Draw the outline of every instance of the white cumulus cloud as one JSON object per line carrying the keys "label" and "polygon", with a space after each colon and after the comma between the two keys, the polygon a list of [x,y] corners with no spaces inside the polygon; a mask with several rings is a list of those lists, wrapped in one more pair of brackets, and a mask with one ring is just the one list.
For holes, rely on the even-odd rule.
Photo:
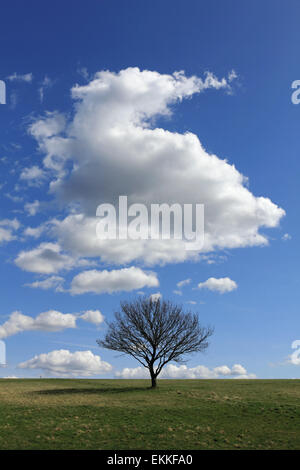
{"label": "white cumulus cloud", "polygon": [[200,282],[198,285],[199,290],[204,288],[209,290],[218,292],[222,294],[228,292],[230,292],[236,289],[237,289],[237,283],[229,278],[230,277],[220,278],[216,279],[218,278],[211,277],[204,282]]}
{"label": "white cumulus cloud", "polygon": [[98,310],[86,310],[81,316],[80,314],[80,318],[86,321],[97,325],[101,324],[104,320],[104,317],[102,313]]}
{"label": "white cumulus cloud", "polygon": [[248,188],[247,179],[229,162],[206,151],[197,136],[191,132],[180,134],[155,126],[155,117],[172,115],[175,104],[209,88],[221,89],[229,91],[236,74],[232,71],[227,78],[219,79],[209,73],[202,79],[196,76],[188,77],[181,71],[171,75],[135,68],[128,68],[117,73],[105,71],[97,72],[87,85],[73,87],[72,96],[76,103],[71,121],[59,113],[49,113],[31,125],[30,132],[37,142],[43,157],[44,168],[52,170],[56,175],[50,185],[50,192],[64,203],[78,203],[78,210],[53,224],[52,236],[56,237],[64,250],[68,250],[81,256],[100,257],[103,261],[119,264],[140,260],[148,264],[179,262],[195,257],[197,253],[185,250],[185,244],[182,240],[136,241],[110,241],[96,239],[96,207],[102,203],[115,203],[119,195],[127,195],[129,203],[138,202],[148,206],[152,203],[202,203],[205,207],[205,242],[201,252],[205,253],[224,249],[268,244],[268,237],[260,230],[277,226],[285,212],[267,197],[255,197]]}
{"label": "white cumulus cloud", "polygon": [[[167,379],[214,379],[222,377],[241,379],[251,379],[256,378],[255,374],[248,373],[244,367],[239,364],[236,364],[231,368],[225,365],[216,367],[212,369],[202,365],[195,366],[190,368],[185,365],[177,365],[170,363],[165,366],[159,377]],[[116,372],[116,376],[120,378],[128,379],[149,378],[149,373],[147,369],[141,366],[134,368],[125,368],[121,371]]]}
{"label": "white cumulus cloud", "polygon": [[99,294],[104,293],[109,293],[121,291],[130,291],[143,288],[144,287],[154,287],[159,285],[159,282],[155,273],[151,272],[146,272],[139,268],[135,267],[131,267],[129,268],[125,268],[118,270],[110,270],[112,271],[105,270],[101,271],[97,270],[92,270],[84,271],[75,276],[72,281],[70,290],[72,294],[81,294],[91,292]]}
{"label": "white cumulus cloud", "polygon": [[13,240],[17,238],[15,232],[19,229],[20,225],[19,221],[16,219],[4,219],[0,220],[0,244],[4,242],[8,242]]}
{"label": "white cumulus cloud", "polygon": [[27,369],[41,369],[48,375],[55,376],[78,377],[89,377],[109,372],[113,368],[109,363],[102,361],[101,357],[92,353],[91,351],[77,351],[73,353],[68,350],[65,350],[57,350],[34,356],[33,358],[19,364],[18,368]]}
{"label": "white cumulus cloud", "polygon": [[28,215],[31,216],[35,216],[36,214],[39,210],[40,206],[40,202],[37,200],[34,201],[30,203],[29,202],[25,204],[24,208],[27,213],[28,211]]}
{"label": "white cumulus cloud", "polygon": [[35,318],[25,315],[18,311],[13,312],[5,323],[0,326],[0,338],[2,339],[15,334],[25,331],[35,330],[40,331],[60,331],[67,328],[76,328],[76,316],[72,314],[64,314],[58,311],[50,310],[40,314]]}
{"label": "white cumulus cloud", "polygon": [[20,179],[27,182],[29,184],[35,186],[37,186],[41,184],[45,177],[45,173],[42,169],[35,165],[34,166],[25,168],[22,171],[20,175]]}
{"label": "white cumulus cloud", "polygon": [[104,317],[99,310],[88,310],[80,314],[62,313],[55,310],[51,310],[41,313],[36,318],[23,314],[19,311],[12,312],[7,321],[0,326],[0,339],[2,339],[26,331],[38,331],[57,332],[69,328],[77,328],[77,319],[81,319],[87,322],[98,325],[104,321]]}
{"label": "white cumulus cloud", "polygon": [[36,273],[47,274],[52,274],[62,270],[67,270],[79,265],[84,265],[89,264],[82,260],[78,260],[71,256],[62,252],[61,247],[56,243],[47,242],[39,244],[39,246],[31,250],[24,250],[20,252],[15,260],[15,264],[23,270]]}

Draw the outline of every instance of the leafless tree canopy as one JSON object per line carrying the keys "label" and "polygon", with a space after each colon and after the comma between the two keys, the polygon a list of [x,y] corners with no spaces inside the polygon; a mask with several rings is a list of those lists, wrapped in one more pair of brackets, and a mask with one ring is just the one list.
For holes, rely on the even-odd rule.
{"label": "leafless tree canopy", "polygon": [[213,329],[209,327],[202,327],[199,323],[198,315],[190,312],[184,312],[182,306],[174,304],[169,301],[153,300],[149,298],[143,298],[128,302],[121,302],[121,311],[115,313],[115,321],[108,324],[108,330],[103,340],[97,340],[98,346],[130,355],[149,370],[152,382],[152,387],[156,387],[156,379],[165,364],[171,361],[184,362],[186,355],[191,353],[204,351],[208,346],[208,338],[213,334]]}

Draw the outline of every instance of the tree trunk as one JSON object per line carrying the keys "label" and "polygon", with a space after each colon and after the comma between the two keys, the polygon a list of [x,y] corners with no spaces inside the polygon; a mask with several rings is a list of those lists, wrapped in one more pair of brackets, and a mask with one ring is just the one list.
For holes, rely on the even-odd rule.
{"label": "tree trunk", "polygon": [[155,375],[151,375],[151,388],[155,388],[157,384],[156,381],[156,377]]}
{"label": "tree trunk", "polygon": [[151,378],[151,388],[155,388],[157,384],[156,383],[156,378],[157,376],[154,371],[152,364],[150,364],[149,370]]}

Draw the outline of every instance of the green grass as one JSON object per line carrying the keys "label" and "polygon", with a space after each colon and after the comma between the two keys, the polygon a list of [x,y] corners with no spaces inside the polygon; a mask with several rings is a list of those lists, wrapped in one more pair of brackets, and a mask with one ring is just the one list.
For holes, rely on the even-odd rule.
{"label": "green grass", "polygon": [[0,379],[0,449],[174,449],[178,450],[191,449],[300,449],[300,380],[160,380],[156,390],[148,389],[149,381],[141,380],[80,380],[50,379],[24,380]]}

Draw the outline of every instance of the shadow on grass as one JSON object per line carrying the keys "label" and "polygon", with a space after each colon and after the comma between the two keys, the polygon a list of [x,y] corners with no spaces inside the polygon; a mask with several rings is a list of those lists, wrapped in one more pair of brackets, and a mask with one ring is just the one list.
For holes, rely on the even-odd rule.
{"label": "shadow on grass", "polygon": [[107,388],[76,388],[54,389],[42,390],[31,392],[32,394],[39,395],[60,395],[85,394],[89,394],[99,395],[109,393],[116,393],[116,394],[120,393],[141,392],[152,390],[151,387],[143,387],[145,388],[137,387],[109,387]]}

